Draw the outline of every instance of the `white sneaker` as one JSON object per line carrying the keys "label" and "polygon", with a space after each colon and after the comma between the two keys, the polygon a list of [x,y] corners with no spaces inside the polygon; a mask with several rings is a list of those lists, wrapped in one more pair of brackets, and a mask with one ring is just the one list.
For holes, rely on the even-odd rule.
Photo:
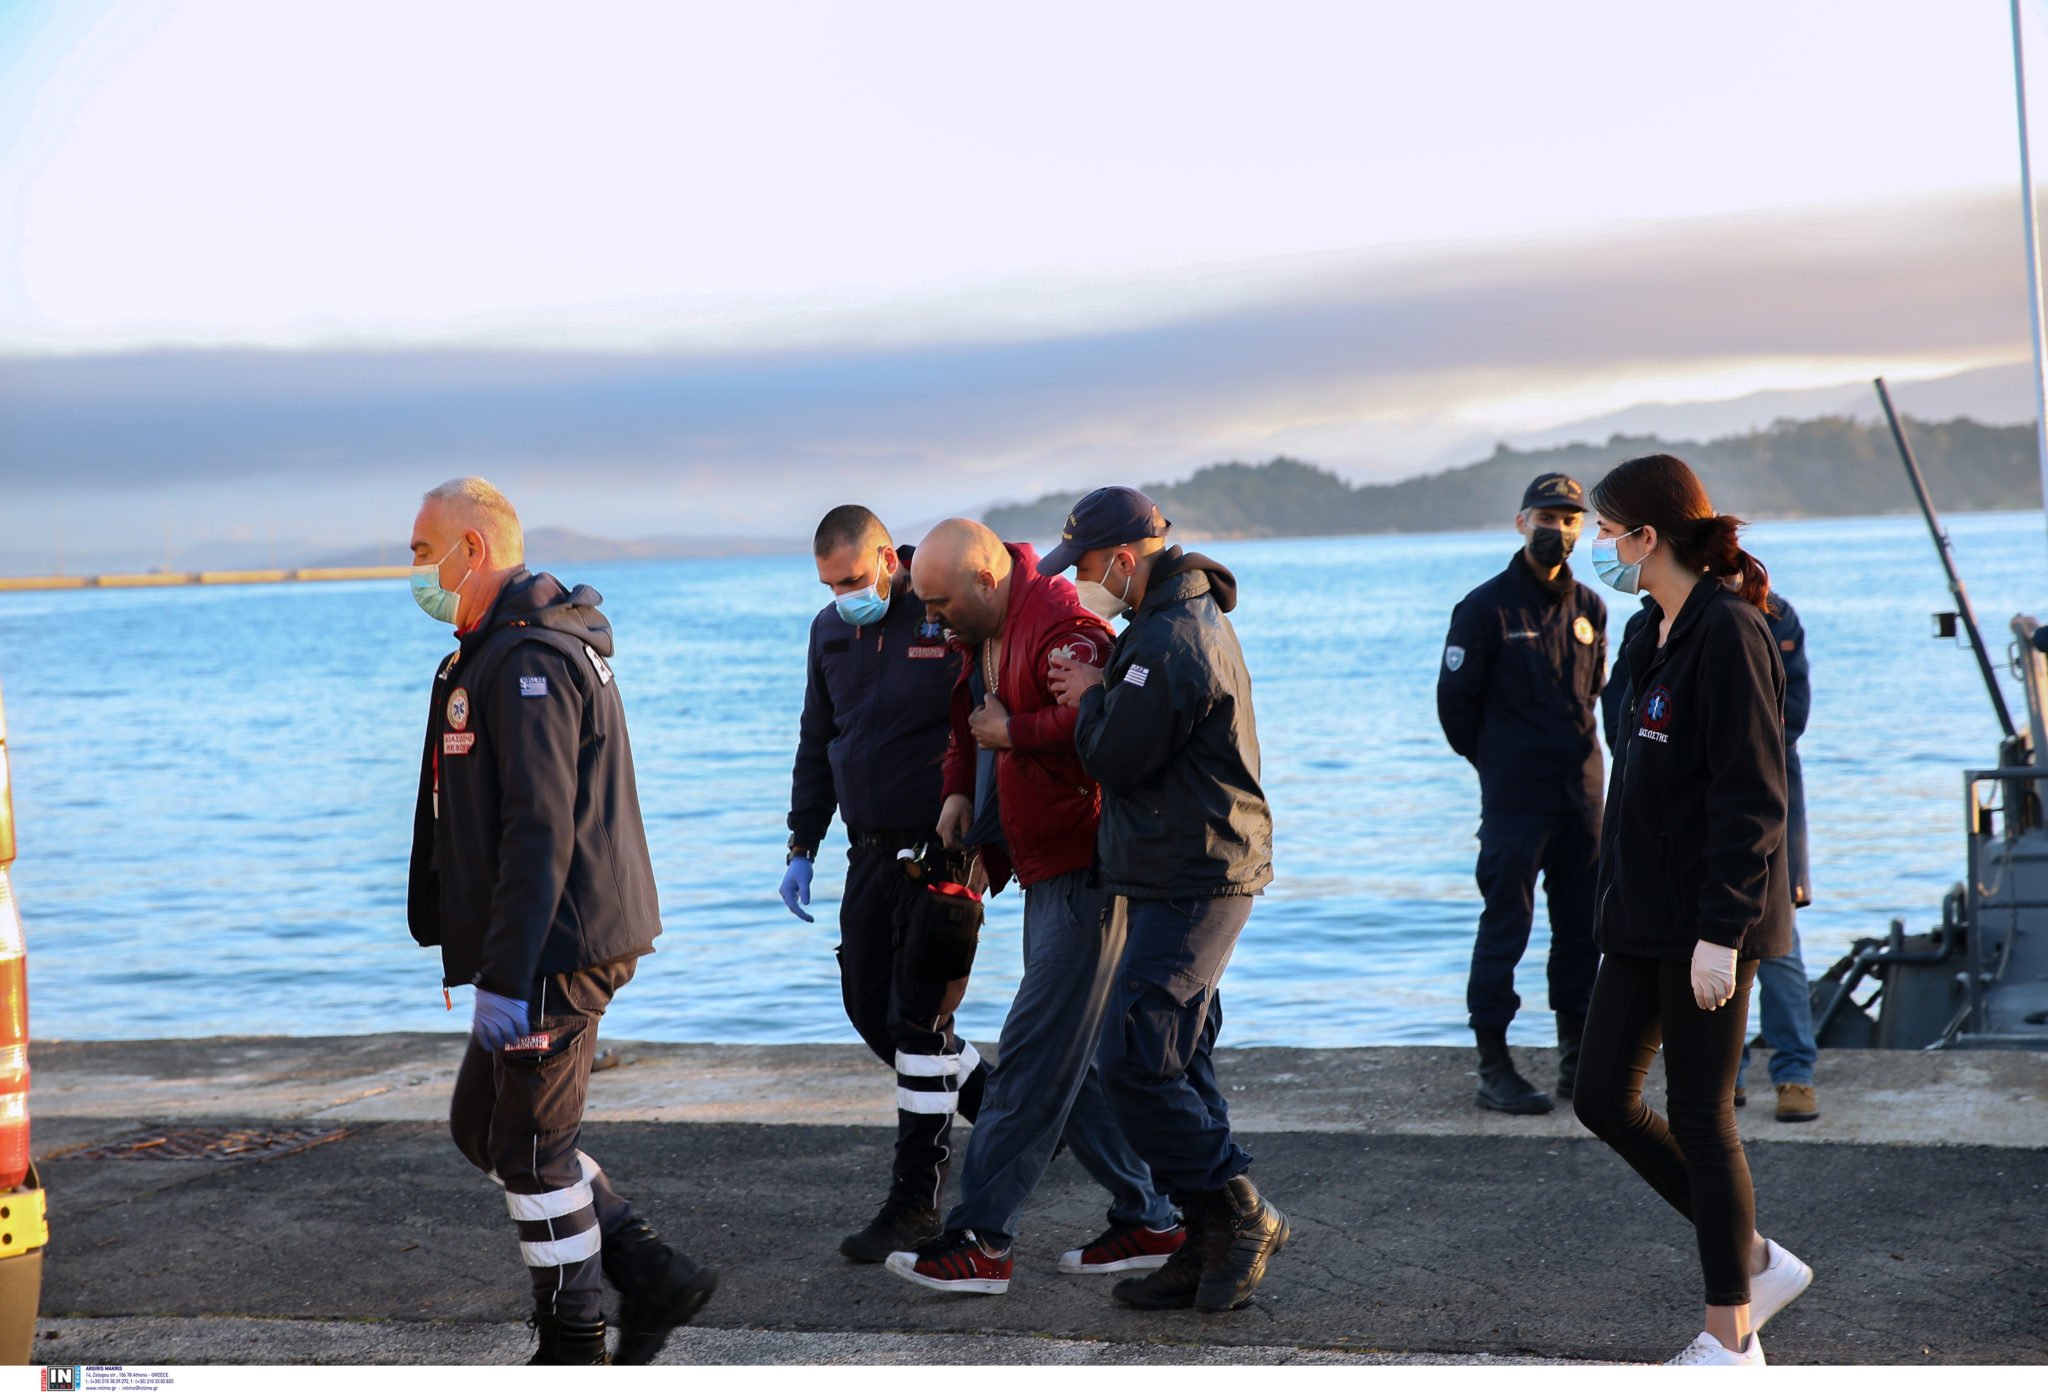
{"label": "white sneaker", "polygon": [[1766,1367],[1766,1360],[1758,1337],[1753,1331],[1741,1352],[1728,1350],[1714,1335],[1703,1331],[1679,1354],[1665,1363],[1670,1366]]}
{"label": "white sneaker", "polygon": [[1765,1271],[1751,1278],[1751,1329],[1760,1331],[1771,1318],[1805,1291],[1813,1279],[1812,1268],[1774,1242],[1766,1240],[1769,1261]]}

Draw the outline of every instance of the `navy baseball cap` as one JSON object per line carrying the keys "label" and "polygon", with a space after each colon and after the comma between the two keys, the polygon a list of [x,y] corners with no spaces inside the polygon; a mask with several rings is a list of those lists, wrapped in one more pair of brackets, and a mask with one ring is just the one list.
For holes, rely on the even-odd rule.
{"label": "navy baseball cap", "polygon": [[1038,562],[1037,569],[1042,576],[1053,576],[1075,565],[1082,555],[1091,550],[1128,543],[1142,538],[1163,537],[1171,526],[1148,495],[1129,487],[1112,486],[1096,489],[1083,497],[1067,517],[1060,544]]}
{"label": "navy baseball cap", "polygon": [[1578,481],[1565,474],[1553,472],[1537,476],[1528,486],[1523,496],[1521,509],[1526,510],[1545,507],[1585,512],[1586,502],[1583,488]]}

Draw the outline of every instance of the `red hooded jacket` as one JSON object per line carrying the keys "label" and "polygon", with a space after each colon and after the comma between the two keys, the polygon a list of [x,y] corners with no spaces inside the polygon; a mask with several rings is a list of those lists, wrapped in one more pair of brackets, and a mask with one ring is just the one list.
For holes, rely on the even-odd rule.
{"label": "red hooded jacket", "polygon": [[[1048,684],[1052,652],[1065,648],[1083,665],[1105,666],[1115,637],[1107,624],[1080,604],[1074,585],[1063,577],[1041,577],[1036,570],[1038,556],[1029,544],[1005,544],[1014,564],[995,695],[1010,712],[1009,733],[1013,748],[997,753],[996,770],[1000,819],[1008,848],[981,847],[991,885],[1000,887],[1013,871],[1024,887],[1095,863],[1101,791],[1074,750],[1074,732],[1079,710],[1059,705]],[[942,771],[944,796],[975,794],[977,747],[968,725],[973,703],[968,674],[981,661],[978,646],[961,645],[968,655],[951,697],[952,734]]]}

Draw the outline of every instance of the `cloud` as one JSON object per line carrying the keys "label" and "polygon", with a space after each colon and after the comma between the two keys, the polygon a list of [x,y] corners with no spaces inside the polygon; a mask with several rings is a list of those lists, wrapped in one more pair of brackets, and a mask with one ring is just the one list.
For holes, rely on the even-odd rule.
{"label": "cloud", "polygon": [[527,479],[561,505],[564,524],[649,532],[714,519],[772,532],[806,527],[827,480],[936,516],[960,504],[1087,482],[1106,470],[1160,476],[1216,458],[1299,447],[1356,472],[1400,472],[1387,443],[1468,431],[1492,401],[1713,372],[1730,364],[1844,365],[1844,378],[1875,362],[1967,365],[2024,354],[2027,329],[2018,228],[2010,198],[1984,194],[1929,202],[1647,224],[1577,238],[1432,248],[1394,257],[1322,258],[1214,271],[1177,298],[1154,289],[1114,323],[1077,301],[1064,329],[976,338],[951,319],[923,342],[901,318],[875,322],[872,347],[844,333],[831,344],[771,352],[575,353],[462,350],[206,350],[0,360],[0,482],[10,499],[174,494],[188,486],[336,495],[375,481],[412,487],[467,469]]}

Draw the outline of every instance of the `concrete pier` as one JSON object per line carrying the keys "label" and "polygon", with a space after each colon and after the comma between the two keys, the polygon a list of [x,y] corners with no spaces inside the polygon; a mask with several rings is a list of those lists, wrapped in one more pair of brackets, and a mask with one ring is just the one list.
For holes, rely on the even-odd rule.
{"label": "concrete pier", "polygon": [[[723,1274],[719,1295],[664,1354],[664,1363],[1220,1363],[1655,1360],[1670,1356],[1699,1329],[1699,1277],[1691,1229],[1565,1112],[1528,1120],[1479,1112],[1467,1051],[1417,1048],[1224,1051],[1218,1066],[1262,1188],[1290,1215],[1296,1236],[1250,1308],[1224,1316],[1128,1312],[1109,1299],[1106,1279],[1057,1275],[1057,1255],[1100,1229],[1105,1198],[1069,1156],[1057,1160],[1025,1216],[1007,1297],[943,1297],[837,1256],[837,1238],[866,1221],[884,1191],[894,1119],[889,1072],[862,1051],[834,1046],[741,1047],[606,1042],[621,1063],[594,1076],[586,1147],[656,1227]],[[524,1278],[498,1193],[452,1151],[442,1118],[462,1039],[454,1034],[35,1045],[34,1144],[49,1195],[51,1237],[36,1359],[53,1363],[489,1363],[526,1357]],[[1816,1268],[1816,1285],[1765,1332],[1771,1363],[2048,1362],[2048,1056],[1834,1052],[1822,1056],[1820,1121],[1776,1124],[1760,1058],[1742,1123],[1759,1194],[1759,1226]],[[128,1159],[87,1153],[138,1131],[208,1124],[336,1126],[339,1138],[269,1160]],[[1553,1059],[1531,1050],[1530,1077],[1547,1078]]]}

